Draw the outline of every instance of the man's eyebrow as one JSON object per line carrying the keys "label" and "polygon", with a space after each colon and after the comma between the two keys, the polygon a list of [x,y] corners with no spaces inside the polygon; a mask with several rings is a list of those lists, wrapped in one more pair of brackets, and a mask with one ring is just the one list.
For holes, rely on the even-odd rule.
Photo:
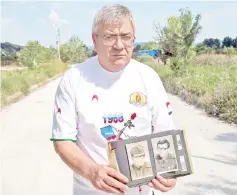
{"label": "man's eyebrow", "polygon": [[129,32],[127,33],[120,33],[120,35],[131,35],[133,34]]}
{"label": "man's eyebrow", "polygon": [[[117,33],[111,32],[105,32],[105,35],[116,35],[114,36],[118,35]],[[118,34],[120,35],[124,36],[125,35],[132,35],[132,33],[128,32],[127,33],[123,32],[121,33]]]}

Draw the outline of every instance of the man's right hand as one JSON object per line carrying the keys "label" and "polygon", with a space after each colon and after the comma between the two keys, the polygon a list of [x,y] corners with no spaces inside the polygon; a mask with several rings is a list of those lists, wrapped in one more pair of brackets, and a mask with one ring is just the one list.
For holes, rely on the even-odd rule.
{"label": "man's right hand", "polygon": [[114,169],[104,165],[97,165],[97,166],[91,169],[90,180],[94,187],[97,189],[110,193],[119,194],[117,195],[122,195],[125,193],[123,192],[128,190],[128,186],[126,185],[128,182],[128,178],[123,175],[118,171]]}

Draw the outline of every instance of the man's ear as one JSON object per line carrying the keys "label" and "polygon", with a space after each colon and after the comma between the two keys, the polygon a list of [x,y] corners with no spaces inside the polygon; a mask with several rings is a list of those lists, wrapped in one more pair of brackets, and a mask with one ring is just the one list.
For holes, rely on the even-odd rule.
{"label": "man's ear", "polygon": [[96,36],[93,32],[91,36],[92,38],[94,46],[96,43]]}
{"label": "man's ear", "polygon": [[96,50],[96,36],[93,32],[92,35],[91,34],[94,47],[95,52]]}

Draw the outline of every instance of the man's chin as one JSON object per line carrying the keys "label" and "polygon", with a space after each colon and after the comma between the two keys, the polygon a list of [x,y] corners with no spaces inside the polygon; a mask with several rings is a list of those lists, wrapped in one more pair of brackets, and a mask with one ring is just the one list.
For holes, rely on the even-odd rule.
{"label": "man's chin", "polygon": [[128,64],[128,60],[126,59],[127,60],[123,59],[119,59],[117,60],[112,63],[113,65],[114,66],[122,68],[126,66]]}

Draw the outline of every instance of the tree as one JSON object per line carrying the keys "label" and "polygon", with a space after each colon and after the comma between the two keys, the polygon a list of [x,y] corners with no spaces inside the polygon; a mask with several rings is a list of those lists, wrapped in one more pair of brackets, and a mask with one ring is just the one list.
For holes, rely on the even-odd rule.
{"label": "tree", "polygon": [[222,47],[224,48],[225,47],[229,47],[233,46],[233,41],[231,37],[227,36],[226,38],[225,36],[222,42]]}
{"label": "tree", "polygon": [[51,47],[49,48],[44,47],[37,41],[29,41],[25,47],[19,52],[16,53],[16,57],[18,61],[21,66],[26,66],[29,68],[35,68],[39,67],[40,63],[48,61],[52,59],[54,55],[55,51],[55,49]]}
{"label": "tree", "polygon": [[234,40],[233,38],[233,41],[232,46],[237,49],[237,36]]}
{"label": "tree", "polygon": [[220,40],[219,39],[209,38],[210,39],[206,39],[203,41],[203,45],[205,45],[209,47],[216,48],[220,48],[221,44]]}
{"label": "tree", "polygon": [[63,62],[72,63],[79,63],[85,60],[86,56],[86,47],[83,43],[77,36],[73,35],[69,40],[67,43],[61,45],[60,51],[61,53],[61,58]]}
{"label": "tree", "polygon": [[17,53],[17,57],[18,61],[21,66],[27,66],[29,68],[34,68],[38,67],[40,62],[41,62],[41,54],[43,49],[41,45],[40,45],[38,41],[29,41],[27,44],[27,46],[23,48],[20,52]]}
{"label": "tree", "polygon": [[195,50],[197,54],[198,55],[202,54],[206,54],[209,53],[207,54],[215,53],[215,51],[213,47],[209,47],[206,45],[201,43],[201,44],[196,45]]}
{"label": "tree", "polygon": [[41,61],[40,59],[41,62],[46,62],[53,58],[56,54],[56,49],[51,46],[48,48],[43,47],[40,57]]}
{"label": "tree", "polygon": [[180,11],[180,15],[179,17],[171,16],[168,20],[168,22],[166,26],[162,28],[160,27],[159,23],[154,23],[154,25],[155,31],[157,35],[155,39],[160,45],[164,51],[164,53],[168,53],[176,58],[173,69],[174,68],[178,68],[179,61],[183,61],[182,63],[186,64],[189,59],[193,59],[194,55],[195,57],[195,52],[193,48],[193,43],[194,45],[195,40],[201,29],[200,23],[201,17],[200,13],[193,17],[192,12],[187,9],[181,9]]}

